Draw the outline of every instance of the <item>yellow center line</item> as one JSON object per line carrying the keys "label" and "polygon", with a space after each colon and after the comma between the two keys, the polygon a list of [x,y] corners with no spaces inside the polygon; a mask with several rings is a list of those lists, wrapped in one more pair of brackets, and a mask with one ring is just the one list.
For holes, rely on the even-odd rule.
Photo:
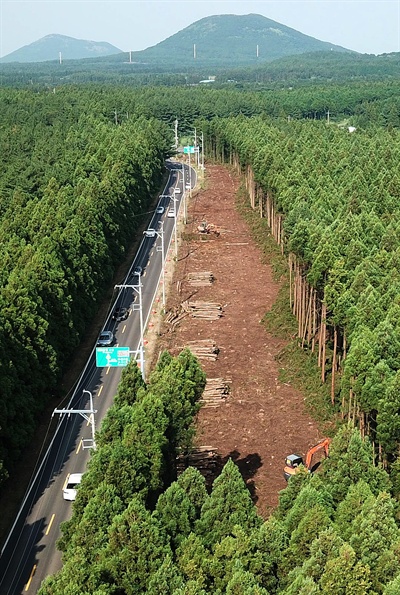
{"label": "yellow center line", "polygon": [[103,386],[102,384],[100,388],[97,396],[99,397],[100,396],[103,389],[104,384]]}
{"label": "yellow center line", "polygon": [[126,328],[126,326],[125,324],[122,330],[122,333],[124,333]]}
{"label": "yellow center line", "polygon": [[62,489],[64,490],[65,489],[69,479],[70,475],[69,473],[66,478]]}
{"label": "yellow center line", "polygon": [[25,591],[28,591],[29,588],[34,575],[37,567],[38,566],[34,565],[31,572],[30,577],[25,587]]}
{"label": "yellow center line", "polygon": [[107,366],[106,375],[108,375],[110,369],[110,365],[108,368]]}
{"label": "yellow center line", "polygon": [[80,439],[76,452],[77,455],[79,453],[82,445],[82,437],[81,440]]}
{"label": "yellow center line", "polygon": [[51,518],[47,529],[45,533],[45,535],[48,535],[50,531],[51,527],[55,517],[55,514],[53,514]]}

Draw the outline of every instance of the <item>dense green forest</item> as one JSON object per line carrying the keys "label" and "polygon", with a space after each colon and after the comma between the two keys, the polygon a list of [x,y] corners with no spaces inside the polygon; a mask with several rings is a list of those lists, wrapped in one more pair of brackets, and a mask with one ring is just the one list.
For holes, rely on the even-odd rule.
{"label": "dense green forest", "polygon": [[0,363],[1,385],[0,408],[0,467],[10,468],[34,432],[37,414],[57,387],[62,372],[92,319],[116,268],[131,242],[161,183],[165,158],[171,153],[171,130],[158,120],[141,116],[132,117],[116,126],[111,115],[103,114],[95,93],[39,94],[7,90],[1,93],[0,146],[1,175],[0,180],[0,304]]}
{"label": "dense green forest", "polygon": [[286,595],[309,595],[318,593],[330,595],[396,594],[400,586],[400,530],[395,519],[399,505],[390,495],[391,485],[385,470],[375,466],[373,449],[357,430],[342,428],[333,441],[330,456],[319,473],[312,476],[305,470],[291,478],[287,488],[281,492],[279,506],[266,522],[260,517],[236,465],[230,459],[208,493],[204,478],[191,466],[176,478],[176,455],[190,447],[194,417],[205,382],[204,374],[190,352],[184,351],[176,359],[164,352],[146,386],[135,363],[125,370],[113,406],[107,414],[98,437],[98,449],[93,455],[74,504],[72,518],[63,525],[59,546],[63,553],[63,569],[55,575],[47,578],[39,591],[40,595],[99,594],[206,595],[210,594],[265,595],[279,593]]}
{"label": "dense green forest", "polygon": [[398,413],[400,405],[400,280],[399,276],[400,182],[398,168],[400,149],[400,136],[397,129],[356,130],[355,134],[323,122],[273,122],[258,118],[231,118],[208,123],[207,145],[214,158],[230,161],[246,172],[253,201],[269,218],[275,236],[289,256],[292,279],[292,307],[299,320],[299,337],[306,348],[318,352],[318,362],[322,369],[322,380],[329,372],[332,378],[332,403],[344,418],[359,425],[361,431],[369,434],[376,445],[379,458],[386,463],[396,459],[400,441],[400,426]]}
{"label": "dense green forest", "polygon": [[[170,48],[171,57],[165,63],[160,59],[129,62],[129,53],[93,59],[65,60],[60,64],[57,60],[45,62],[0,64],[1,87],[14,86],[22,87],[43,86],[56,87],[68,84],[98,84],[125,87],[155,86],[164,85],[177,87],[198,85],[200,81],[211,75],[216,77],[216,86],[254,86],[258,88],[278,89],[291,87],[314,86],[319,83],[326,84],[383,81],[391,80],[398,81],[400,53],[374,55],[325,51],[315,51],[298,55],[291,55],[270,61],[254,58],[246,66],[237,67],[241,60],[233,62],[218,58],[212,63],[205,65],[191,59],[192,44],[184,51],[189,60],[183,62],[181,58],[182,49]],[[263,54],[269,54],[267,49]]]}
{"label": "dense green forest", "polygon": [[322,380],[331,382],[332,414],[341,428],[333,439],[330,456],[316,476],[301,473],[292,478],[280,497],[280,504],[267,521],[260,518],[236,466],[230,460],[208,493],[203,478],[192,468],[177,477],[176,456],[190,446],[205,376],[188,351],[175,358],[164,354],[145,386],[135,366],[126,368],[114,402],[103,424],[70,521],[64,525],[60,545],[65,562],[61,572],[45,581],[40,594],[84,593],[259,594],[395,594],[400,591],[398,507],[400,474],[398,455],[400,436],[399,216],[399,84],[395,81],[264,91],[229,89],[146,87],[135,89],[88,86],[1,90],[0,143],[1,325],[0,459],[8,470],[35,431],[36,416],[45,404],[94,315],[103,294],[161,184],[164,160],[171,152],[173,122],[177,117],[181,134],[192,134],[194,126],[204,133],[207,157],[233,166],[244,177],[252,206],[268,219],[271,231],[289,260],[291,306],[298,319],[298,342],[319,362]]}

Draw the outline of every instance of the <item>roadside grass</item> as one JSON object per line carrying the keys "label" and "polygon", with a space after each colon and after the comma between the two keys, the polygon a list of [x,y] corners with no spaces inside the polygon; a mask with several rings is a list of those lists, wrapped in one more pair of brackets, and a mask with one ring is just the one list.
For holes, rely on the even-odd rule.
{"label": "roadside grass", "polygon": [[[277,298],[270,311],[266,312],[261,322],[267,332],[285,341],[285,345],[279,353],[276,359],[280,366],[279,375],[279,381],[289,383],[303,394],[305,406],[307,411],[319,425],[322,432],[331,434],[335,423],[335,409],[331,403],[331,385],[329,376],[324,384],[321,380],[321,371],[317,364],[317,354],[313,353],[306,347],[302,348],[297,337],[297,321],[291,312],[290,303],[287,259],[281,252],[280,248],[271,234],[265,218],[260,218],[258,210],[253,210],[250,206],[246,189],[242,186],[239,190],[236,199],[236,207],[248,224],[253,238],[262,250],[263,262],[271,265],[275,279],[281,283]],[[329,359],[329,351],[326,358]]]}

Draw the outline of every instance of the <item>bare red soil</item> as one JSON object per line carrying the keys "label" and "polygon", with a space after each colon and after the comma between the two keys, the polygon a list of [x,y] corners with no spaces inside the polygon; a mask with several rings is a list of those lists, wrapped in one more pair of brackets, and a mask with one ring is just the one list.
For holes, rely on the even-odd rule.
{"label": "bare red soil", "polygon": [[[294,452],[303,454],[319,439],[317,425],[305,412],[303,396],[291,386],[279,381],[279,365],[275,359],[286,343],[267,333],[260,319],[271,309],[279,289],[279,283],[274,281],[271,266],[262,263],[261,252],[251,237],[247,224],[235,208],[235,199],[239,185],[239,178],[223,166],[209,165],[207,169],[207,188],[196,193],[189,206],[188,219],[179,248],[178,259],[168,297],[167,310],[176,309],[187,299],[216,303],[223,305],[223,316],[216,320],[197,319],[187,315],[173,329],[169,323],[163,323],[158,349],[167,348],[175,355],[190,341],[213,339],[220,350],[216,360],[209,358],[200,360],[208,378],[221,378],[231,381],[229,397],[217,407],[203,407],[199,413],[197,427],[197,445],[211,446],[217,449],[221,464],[231,457],[237,462],[259,508],[264,517],[278,503],[278,492],[286,486],[283,474],[285,456]],[[199,287],[188,285],[188,273],[210,271],[216,280],[210,285]],[[220,228],[220,235],[210,234],[203,236],[196,229],[204,219]]]}

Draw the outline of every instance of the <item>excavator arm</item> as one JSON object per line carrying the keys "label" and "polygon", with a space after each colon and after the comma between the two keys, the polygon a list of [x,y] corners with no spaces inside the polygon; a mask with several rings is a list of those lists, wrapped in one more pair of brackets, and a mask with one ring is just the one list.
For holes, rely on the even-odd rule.
{"label": "excavator arm", "polygon": [[306,468],[311,472],[313,471],[313,467],[312,462],[313,456],[318,452],[322,450],[324,451],[325,457],[328,457],[329,451],[329,447],[331,440],[330,438],[327,438],[322,441],[316,445],[309,449],[306,455],[306,459],[305,464]]}

